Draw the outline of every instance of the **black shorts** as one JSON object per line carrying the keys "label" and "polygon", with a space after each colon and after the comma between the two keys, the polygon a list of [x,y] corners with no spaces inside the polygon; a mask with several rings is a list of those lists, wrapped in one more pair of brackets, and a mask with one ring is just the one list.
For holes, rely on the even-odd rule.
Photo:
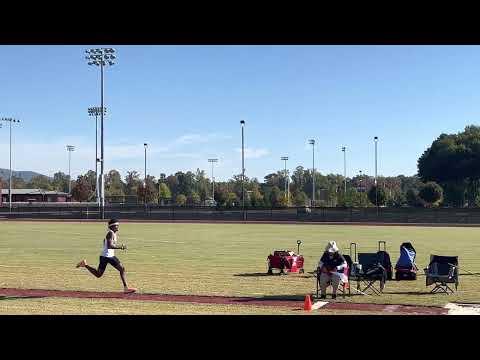
{"label": "black shorts", "polygon": [[116,256],[112,257],[108,257],[100,256],[99,259],[99,265],[98,269],[101,270],[105,270],[107,264],[111,264],[114,267],[118,269],[121,265],[121,263],[119,259]]}

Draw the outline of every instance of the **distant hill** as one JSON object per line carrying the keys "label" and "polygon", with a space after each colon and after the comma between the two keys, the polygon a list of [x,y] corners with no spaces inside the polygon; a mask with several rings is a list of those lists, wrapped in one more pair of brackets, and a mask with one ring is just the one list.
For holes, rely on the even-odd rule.
{"label": "distant hill", "polygon": [[[25,182],[29,182],[33,177],[41,175],[46,176],[32,171],[12,171],[12,176],[18,177],[23,179]],[[9,169],[4,169],[0,168],[0,177],[4,179],[5,180],[9,178],[10,173]]]}

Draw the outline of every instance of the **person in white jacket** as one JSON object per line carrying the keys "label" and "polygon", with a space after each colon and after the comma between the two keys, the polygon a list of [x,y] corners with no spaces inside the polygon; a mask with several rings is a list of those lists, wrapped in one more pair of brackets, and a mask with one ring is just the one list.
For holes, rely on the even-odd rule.
{"label": "person in white jacket", "polygon": [[318,263],[317,270],[317,274],[319,274],[319,278],[321,293],[321,299],[325,299],[327,286],[330,284],[332,285],[332,299],[336,299],[336,294],[340,281],[347,281],[343,272],[347,264],[346,260],[340,253],[335,241],[330,241],[326,247]]}

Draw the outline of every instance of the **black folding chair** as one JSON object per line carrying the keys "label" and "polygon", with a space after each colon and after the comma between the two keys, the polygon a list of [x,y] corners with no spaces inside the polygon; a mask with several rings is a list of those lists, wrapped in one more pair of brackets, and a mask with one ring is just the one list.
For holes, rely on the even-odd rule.
{"label": "black folding chair", "polygon": [[[387,273],[385,268],[381,264],[379,257],[377,253],[358,253],[358,263],[357,270],[355,275],[355,279],[357,282],[357,290],[364,293],[368,290],[372,290],[375,295],[381,295],[383,291],[387,277]],[[378,287],[376,284],[377,280],[379,282]]]}
{"label": "black folding chair", "polygon": [[[356,290],[364,295],[366,290],[371,290],[374,294],[379,295],[383,292],[384,287],[387,277],[387,273],[381,262],[381,259],[378,253],[361,253],[357,254],[357,243],[350,243],[350,259],[351,263],[350,267],[349,278],[350,282],[357,282]],[[375,286],[377,281],[379,281],[379,287]]]}
{"label": "black folding chair", "polygon": [[[431,291],[431,293],[454,293],[457,290],[459,282],[458,271],[458,256],[447,256],[431,255],[429,265],[424,270],[426,277],[426,286],[435,285],[435,286]],[[451,287],[447,284],[455,284],[455,291]]]}

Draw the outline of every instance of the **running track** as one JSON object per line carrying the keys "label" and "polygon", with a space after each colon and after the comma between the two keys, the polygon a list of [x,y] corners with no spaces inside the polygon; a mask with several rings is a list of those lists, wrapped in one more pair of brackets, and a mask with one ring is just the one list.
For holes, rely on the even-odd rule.
{"label": "running track", "polygon": [[[210,296],[188,295],[154,294],[146,294],[142,293],[130,294],[125,294],[118,292],[65,291],[58,290],[23,289],[9,288],[0,288],[0,297],[33,298],[59,297],[68,298],[111,299],[117,299],[133,301],[157,301],[175,303],[175,302],[188,303],[235,305],[265,306],[288,307],[294,309],[303,309],[303,300],[288,300],[276,299],[272,297],[265,298],[243,297]],[[337,310],[345,310],[394,313],[402,314],[433,315],[444,315],[448,313],[448,309],[436,307],[401,305],[369,304],[362,303],[330,302],[320,309]]]}

